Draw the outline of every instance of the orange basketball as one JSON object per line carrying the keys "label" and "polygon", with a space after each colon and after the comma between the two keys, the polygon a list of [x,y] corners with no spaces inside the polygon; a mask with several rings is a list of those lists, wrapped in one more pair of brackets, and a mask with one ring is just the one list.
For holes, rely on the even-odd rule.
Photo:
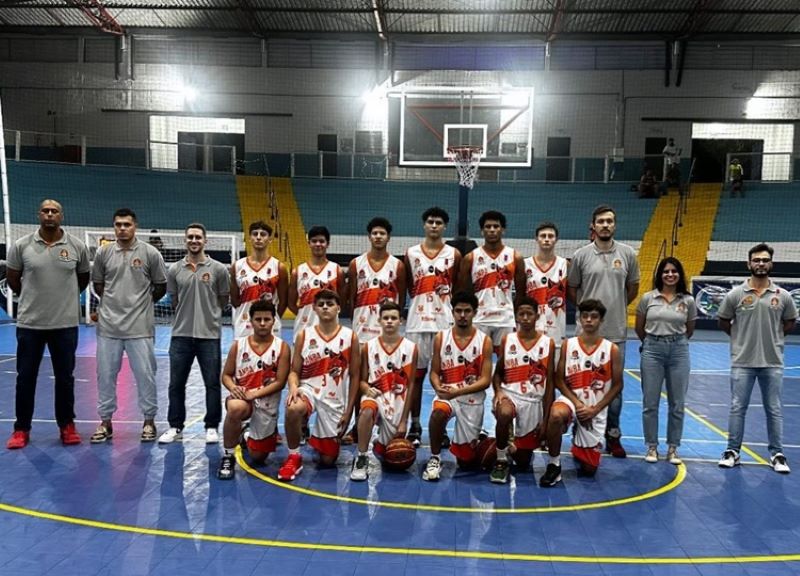
{"label": "orange basketball", "polygon": [[385,450],[383,458],[384,464],[387,469],[401,471],[406,470],[415,462],[416,456],[416,451],[411,441],[404,438],[396,438],[389,442]]}
{"label": "orange basketball", "polygon": [[493,467],[497,460],[496,441],[494,437],[486,437],[478,442],[476,449],[476,461],[479,467],[483,470],[489,470]]}

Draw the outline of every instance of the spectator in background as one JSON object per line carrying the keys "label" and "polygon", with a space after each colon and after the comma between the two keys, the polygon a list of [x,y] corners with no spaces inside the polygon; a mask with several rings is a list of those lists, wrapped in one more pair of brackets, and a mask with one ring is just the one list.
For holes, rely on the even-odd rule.
{"label": "spectator in background", "polygon": [[675,146],[674,139],[670,138],[667,145],[664,148],[662,152],[665,160],[665,175],[664,179],[667,183],[668,187],[680,187],[680,156],[682,151],[683,150]]}
{"label": "spectator in background", "polygon": [[157,235],[159,230],[153,228],[150,232],[150,236],[148,242],[151,246],[155,247],[160,253],[163,253],[164,247],[163,241],[162,241],[161,237]]}
{"label": "spectator in background", "polygon": [[742,197],[744,197],[743,182],[743,168],[738,159],[734,158],[729,166],[730,190],[731,198],[735,197],[737,193]]}
{"label": "spectator in background", "polygon": [[658,183],[652,170],[648,168],[642,176],[638,185],[639,198],[655,198],[660,195]]}

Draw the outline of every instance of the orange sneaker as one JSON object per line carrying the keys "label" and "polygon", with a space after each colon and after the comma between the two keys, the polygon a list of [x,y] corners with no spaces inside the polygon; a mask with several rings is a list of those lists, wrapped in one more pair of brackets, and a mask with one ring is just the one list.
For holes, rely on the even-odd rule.
{"label": "orange sneaker", "polygon": [[289,454],[289,455],[281,467],[278,472],[278,479],[282,481],[292,481],[300,474],[303,469],[302,460],[302,456],[299,454]]}
{"label": "orange sneaker", "polygon": [[22,430],[15,430],[7,442],[6,447],[11,450],[16,449],[21,449],[25,447],[29,442],[29,432]]}
{"label": "orange sneaker", "polygon": [[77,432],[74,423],[69,423],[60,429],[60,437],[63,445],[76,445],[81,443],[81,437]]}

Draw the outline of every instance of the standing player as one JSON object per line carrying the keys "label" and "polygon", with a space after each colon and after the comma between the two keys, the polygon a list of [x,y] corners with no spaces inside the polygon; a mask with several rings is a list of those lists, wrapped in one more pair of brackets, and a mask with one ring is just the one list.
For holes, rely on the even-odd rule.
{"label": "standing player", "polygon": [[613,399],[621,394],[623,383],[621,357],[618,346],[600,335],[600,328],[606,313],[606,307],[599,301],[587,298],[578,305],[581,332],[578,336],[568,339],[564,345],[555,376],[555,383],[561,394],[552,404],[547,425],[547,440],[549,463],[544,474],[540,479],[540,487],[552,487],[561,480],[560,453],[563,433],[573,424],[573,439],[571,451],[579,466],[579,473],[590,476],[594,475],[599,465],[606,426],[608,408]]}
{"label": "standing player", "polygon": [[278,312],[273,327],[274,334],[280,336],[281,318],[287,306],[288,280],[288,272],[285,265],[269,254],[273,229],[264,221],[255,221],[249,225],[249,236],[252,249],[250,255],[235,261],[230,270],[230,291],[231,303],[234,308],[233,322],[234,326],[234,337],[238,339],[250,335],[253,330],[250,320],[249,308],[256,300],[266,300],[272,302]]}
{"label": "standing player", "polygon": [[320,454],[320,463],[324,466],[332,466],[338,457],[341,437],[351,417],[360,375],[360,356],[357,337],[350,329],[339,325],[340,297],[335,291],[326,289],[316,293],[314,297],[314,313],[318,320],[318,324],[299,331],[296,338],[288,382],[287,411],[285,422],[288,457],[279,470],[277,479],[291,482],[303,470],[302,459],[299,448],[304,420],[316,410],[317,419],[308,443]]}
{"label": "standing player", "polygon": [[218,477],[223,480],[232,479],[235,473],[234,450],[241,436],[243,422],[250,418],[247,446],[250,457],[257,462],[263,462],[277,446],[277,425],[281,393],[286,383],[290,365],[290,351],[288,345],[273,334],[273,325],[276,319],[276,309],[271,301],[257,300],[250,309],[250,319],[254,334],[236,340],[230,348],[222,375],[222,384],[231,392],[226,401],[226,416],[223,428],[223,454],[218,471]]}
{"label": "standing player", "polygon": [[143,414],[144,420],[141,436],[142,443],[156,441],[155,417],[158,409],[155,377],[157,368],[154,349],[154,302],[158,302],[165,294],[167,281],[164,260],[156,248],[136,238],[137,220],[135,213],[126,207],[114,212],[113,222],[116,241],[99,247],[96,253],[92,274],[94,289],[101,299],[98,309],[97,340],[96,356],[97,360],[98,412],[101,422],[89,440],[93,443],[102,443],[113,437],[112,417],[117,407],[116,385],[124,351],[127,355],[135,378],[139,407]]}
{"label": "standing player", "polygon": [[552,338],[556,347],[556,356],[553,362],[557,363],[562,340],[566,337],[566,312],[568,261],[564,258],[555,254],[555,248],[558,241],[559,232],[557,226],[551,222],[541,222],[534,231],[537,244],[536,254],[525,260],[526,294],[538,304],[538,313],[537,330]]}
{"label": "standing player", "polygon": [[323,226],[314,226],[309,229],[307,237],[311,252],[311,257],[309,261],[301,264],[293,271],[289,282],[288,299],[288,308],[297,315],[294,324],[294,337],[296,338],[300,331],[312,327],[318,323],[314,304],[316,294],[323,290],[332,290],[337,293],[340,303],[343,298],[345,287],[344,276],[338,264],[327,259],[327,251],[330,241],[330,234],[327,228]]}
{"label": "standing player", "polygon": [[[567,298],[577,304],[586,299],[600,300],[609,311],[601,327],[601,335],[618,345],[621,365],[624,369],[625,345],[627,334],[627,305],[636,298],[639,289],[640,271],[635,252],[631,246],[614,240],[616,228],[616,213],[610,206],[600,205],[593,211],[591,225],[595,240],[575,251],[569,268]],[[609,407],[606,443],[606,451],[619,458],[626,458],[626,452],[621,442],[620,417],[622,406],[622,394],[618,394]]]}
{"label": "standing player", "polygon": [[516,319],[518,330],[507,335],[503,339],[493,379],[494,396],[493,409],[497,420],[496,431],[497,460],[489,479],[495,483],[507,483],[510,468],[507,455],[511,423],[515,423],[514,458],[520,465],[528,467],[534,450],[540,446],[543,440],[550,408],[554,398],[554,381],[555,345],[553,339],[536,330],[539,305],[524,295],[516,304]]}
{"label": "standing player", "polygon": [[446,424],[450,418],[456,417],[455,432],[450,448],[460,465],[470,465],[475,461],[477,444],[483,421],[485,397],[492,378],[492,341],[472,324],[478,307],[476,295],[460,292],[453,297],[452,302],[455,326],[437,334],[434,340],[430,382],[436,393],[429,422],[431,456],[421,477],[427,481],[435,481],[439,479],[441,467],[440,453]]}
{"label": "standing player", "polygon": [[175,312],[169,350],[170,368],[168,421],[171,427],[159,437],[159,443],[170,443],[183,438],[183,429],[186,417],[185,401],[187,380],[196,357],[199,365],[205,388],[206,413],[204,421],[207,443],[214,444],[218,442],[218,427],[222,416],[220,379],[221,361],[220,340],[222,320],[222,312],[228,301],[230,286],[228,270],[223,264],[207,256],[205,249],[207,240],[205,227],[199,223],[192,223],[185,228],[185,244],[187,252],[184,258],[170,265],[167,276],[167,290],[171,297],[171,303]]}
{"label": "standing player", "polygon": [[491,338],[495,353],[499,351],[502,337],[514,331],[515,325],[512,288],[520,295],[525,293],[524,262],[522,256],[515,250],[503,244],[503,236],[506,226],[506,216],[498,211],[487,211],[480,216],[479,223],[484,241],[483,245],[465,256],[462,262],[459,276],[462,289],[466,291],[474,290],[479,302],[474,324]]}
{"label": "standing player", "polygon": [[362,345],[360,386],[361,396],[361,408],[358,420],[358,454],[351,473],[351,480],[362,481],[368,479],[368,459],[367,452],[373,427],[378,424],[378,438],[372,447],[377,456],[382,457],[386,446],[392,439],[405,437],[413,390],[415,386],[415,373],[417,357],[416,345],[400,334],[401,308],[396,302],[387,301],[380,305],[379,314],[381,334]]}
{"label": "standing player", "polygon": [[[420,421],[421,403],[421,389],[432,357],[433,341],[436,334],[451,327],[453,323],[450,299],[461,262],[461,254],[457,249],[445,244],[443,237],[449,218],[448,212],[438,207],[432,207],[423,212],[422,219],[425,236],[420,244],[410,247],[407,251],[404,260],[410,299],[405,335],[416,344],[418,349],[418,361],[415,381],[419,384],[415,388],[412,406],[412,420],[408,438],[416,447],[420,444],[422,429]],[[445,434],[444,441],[447,445],[450,441]]]}

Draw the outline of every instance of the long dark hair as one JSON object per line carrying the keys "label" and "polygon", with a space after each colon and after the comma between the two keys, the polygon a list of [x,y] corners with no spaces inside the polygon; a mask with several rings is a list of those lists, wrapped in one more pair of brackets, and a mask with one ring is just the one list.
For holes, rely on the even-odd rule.
{"label": "long dark hair", "polygon": [[666,257],[660,261],[656,269],[653,280],[653,287],[659,291],[663,290],[663,272],[667,264],[672,264],[678,272],[679,278],[676,288],[676,293],[681,294],[688,294],[689,292],[687,286],[684,269],[682,264],[677,258],[669,256],[671,257]]}

